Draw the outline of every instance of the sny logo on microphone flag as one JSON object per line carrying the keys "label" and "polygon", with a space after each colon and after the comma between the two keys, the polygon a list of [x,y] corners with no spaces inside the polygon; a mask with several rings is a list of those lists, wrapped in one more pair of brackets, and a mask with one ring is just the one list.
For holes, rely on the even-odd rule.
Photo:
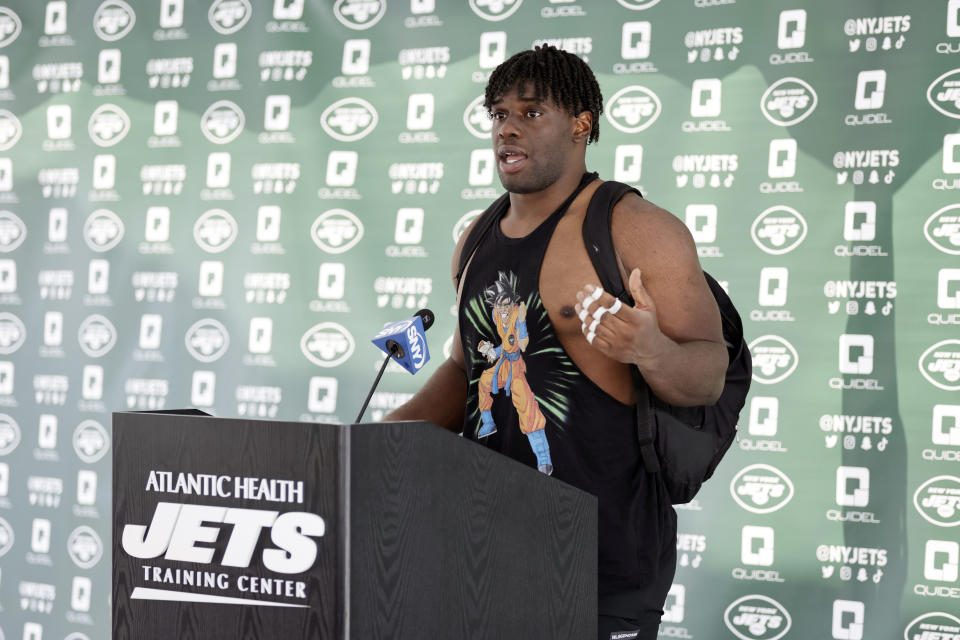
{"label": "sny logo on microphone flag", "polygon": [[[372,341],[380,349],[391,356],[405,369],[412,374],[419,372],[430,358],[422,319],[419,315],[412,318],[385,325]],[[400,353],[393,353],[387,343],[394,342],[400,346]]]}

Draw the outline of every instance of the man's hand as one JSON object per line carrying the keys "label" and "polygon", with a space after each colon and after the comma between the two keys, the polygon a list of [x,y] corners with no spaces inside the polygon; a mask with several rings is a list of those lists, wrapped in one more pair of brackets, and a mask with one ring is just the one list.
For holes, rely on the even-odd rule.
{"label": "man's hand", "polygon": [[620,362],[639,365],[657,358],[666,351],[665,341],[670,341],[659,329],[655,304],[643,285],[639,268],[634,270],[630,275],[628,284],[635,303],[633,307],[624,305],[610,294],[589,284],[577,294],[577,302],[575,309],[581,319],[583,335],[591,345],[605,355]]}
{"label": "man's hand", "polygon": [[488,362],[494,362],[497,358],[495,349],[491,343],[487,341],[481,341],[478,346],[477,349],[481,354],[485,356]]}
{"label": "man's hand", "polygon": [[526,318],[527,310],[527,306],[525,301],[520,301],[518,309],[518,314],[517,318],[519,322],[525,322]]}

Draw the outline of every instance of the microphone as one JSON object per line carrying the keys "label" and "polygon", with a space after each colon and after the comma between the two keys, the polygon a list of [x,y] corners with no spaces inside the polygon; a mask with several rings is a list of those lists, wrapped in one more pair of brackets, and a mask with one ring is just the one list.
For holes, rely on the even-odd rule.
{"label": "microphone", "polygon": [[435,317],[430,309],[420,309],[413,317],[400,321],[386,324],[372,339],[372,343],[386,353],[386,357],[366,398],[355,421],[359,423],[380,380],[391,358],[412,374],[416,374],[430,359],[425,333],[434,323]]}

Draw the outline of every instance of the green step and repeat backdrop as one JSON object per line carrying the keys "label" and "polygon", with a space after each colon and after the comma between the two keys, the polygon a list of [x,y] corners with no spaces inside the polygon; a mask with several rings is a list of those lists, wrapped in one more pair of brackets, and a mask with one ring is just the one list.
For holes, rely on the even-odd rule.
{"label": "green step and repeat backdrop", "polygon": [[366,417],[376,419],[416,391],[449,348],[455,322],[449,263],[457,234],[500,192],[481,95],[490,71],[510,54],[545,42],[588,59],[606,95],[600,142],[588,150],[588,167],[632,185],[688,223],[705,269],[722,281],[741,311],[756,369],[736,446],[695,502],[680,509],[679,566],[660,636],[714,640],[958,638],[960,617],[960,202],[960,0],[918,2],[731,0],[23,0],[0,7],[0,639],[91,640],[109,637],[110,412],[196,406],[221,416],[352,422],[382,357],[369,341],[382,325],[427,306],[437,311],[429,369],[414,379],[398,367],[389,369]]}

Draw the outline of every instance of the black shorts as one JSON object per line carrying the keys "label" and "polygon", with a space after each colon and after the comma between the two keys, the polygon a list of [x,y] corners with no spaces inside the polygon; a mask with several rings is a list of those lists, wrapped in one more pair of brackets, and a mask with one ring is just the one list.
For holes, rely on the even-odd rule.
{"label": "black shorts", "polygon": [[624,618],[601,614],[598,618],[598,640],[656,640],[660,623],[661,611],[654,611],[637,618]]}

